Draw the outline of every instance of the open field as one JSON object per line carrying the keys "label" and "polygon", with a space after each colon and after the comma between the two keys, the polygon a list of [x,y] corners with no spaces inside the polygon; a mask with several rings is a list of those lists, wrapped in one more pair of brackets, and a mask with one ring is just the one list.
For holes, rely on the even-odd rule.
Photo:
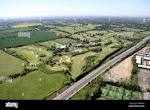
{"label": "open field", "polygon": [[103,77],[105,81],[106,80],[116,82],[128,82],[129,83],[130,82],[130,78],[132,73],[133,66],[132,61],[132,57],[134,56],[131,56],[129,57],[113,67],[107,72],[105,74]]}
{"label": "open field", "polygon": [[11,27],[16,28],[29,27],[34,26],[43,25],[40,23],[22,23],[18,24],[15,25]]}
{"label": "open field", "polygon": [[58,73],[58,72],[63,74],[64,73],[66,72],[67,68],[65,65],[59,65],[61,66],[56,65],[52,67],[52,66],[47,65],[43,68],[42,69],[41,71],[45,71],[46,69],[46,73],[51,74]]}
{"label": "open field", "polygon": [[12,37],[8,37],[4,38],[5,39],[0,38],[0,48],[10,47],[14,47],[21,46],[33,43],[40,42],[48,40],[52,40],[57,38],[59,37],[54,34],[55,33],[50,32],[39,31],[35,32],[31,32],[30,35],[31,35],[30,38],[26,37],[20,37],[16,36]]}
{"label": "open field", "polygon": [[11,34],[19,32],[24,32],[31,31],[33,29],[30,27],[23,27],[21,28],[6,28],[0,29],[0,37],[9,37]]}
{"label": "open field", "polygon": [[24,65],[26,62],[17,58],[13,57],[14,56],[9,55],[6,53],[0,50],[0,77],[3,76],[8,76],[12,74],[19,73],[23,71],[24,71]]}
{"label": "open field", "polygon": [[25,76],[15,79],[16,80],[11,80],[5,83],[1,84],[0,85],[0,99],[10,99],[8,100],[15,99],[21,100],[26,99],[43,99],[46,95],[51,94],[57,91],[62,87],[63,87],[63,82],[65,81],[66,77],[62,74],[56,73],[58,74],[47,74],[40,71],[35,71],[30,73],[29,73]]}
{"label": "open field", "polygon": [[74,42],[76,41],[68,38],[62,38],[60,39],[53,40],[56,42],[63,45],[68,45],[73,42]]}
{"label": "open field", "polygon": [[76,31],[72,28],[74,27],[58,27],[56,28],[67,33],[72,34]]}
{"label": "open field", "polygon": [[64,37],[69,35],[70,34],[56,29],[51,29],[50,32],[54,32],[56,35],[57,36]]}
{"label": "open field", "polygon": [[52,52],[50,51],[46,51],[48,50],[44,47],[32,45],[30,46],[25,46],[17,48],[11,48],[10,51],[15,55],[21,57],[21,58],[27,60],[25,61],[29,62],[29,65],[36,65],[48,60],[51,56],[52,58]]}
{"label": "open field", "polygon": [[80,75],[80,73],[81,75],[83,71],[82,70],[82,69],[86,64],[85,58],[89,56],[97,55],[98,54],[93,52],[89,52],[84,54],[78,55],[72,58],[72,62],[71,71],[72,78],[74,79]]}
{"label": "open field", "polygon": [[39,45],[43,46],[49,49],[51,49],[55,47],[59,47],[63,45],[59,43],[58,43],[53,40],[54,41],[50,41],[39,43]]}

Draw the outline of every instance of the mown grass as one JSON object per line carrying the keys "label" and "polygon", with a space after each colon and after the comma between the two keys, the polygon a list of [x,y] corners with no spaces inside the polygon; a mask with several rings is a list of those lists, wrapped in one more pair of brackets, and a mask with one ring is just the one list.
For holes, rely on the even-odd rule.
{"label": "mown grass", "polygon": [[98,54],[94,52],[87,52],[87,53],[75,56],[72,58],[71,72],[72,78],[75,79],[80,75],[81,75],[83,71],[82,70],[82,69],[86,64],[85,58],[89,56],[92,56]]}
{"label": "mown grass", "polygon": [[43,61],[47,61],[51,56],[52,58],[52,51],[46,51],[48,50],[44,47],[32,45],[28,46],[25,46],[17,48],[11,48],[10,50],[13,54],[18,56],[23,59],[24,59],[32,65],[36,65],[42,63]]}
{"label": "mown grass", "polygon": [[63,38],[54,40],[56,42],[63,45],[68,45],[73,42],[74,42],[74,40],[67,38]]}
{"label": "mown grass", "polygon": [[23,71],[24,71],[24,66],[23,66],[26,62],[17,58],[14,57],[0,50],[0,76],[7,76],[12,74],[19,73]]}
{"label": "mown grass", "polygon": [[62,87],[63,87],[63,84],[66,79],[65,75],[60,73],[54,74],[47,74],[40,71],[33,71],[35,72],[28,73],[26,76],[20,77],[11,81],[5,82],[7,83],[0,84],[0,99],[10,99],[14,100],[19,99],[17,100],[32,99],[42,99],[49,94],[52,94],[58,90]]}

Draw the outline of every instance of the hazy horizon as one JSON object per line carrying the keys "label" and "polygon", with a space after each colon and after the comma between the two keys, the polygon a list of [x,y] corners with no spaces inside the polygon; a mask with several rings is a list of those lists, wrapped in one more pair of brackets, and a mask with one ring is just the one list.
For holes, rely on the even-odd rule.
{"label": "hazy horizon", "polygon": [[148,0],[102,0],[73,0],[75,1],[67,0],[21,0],[1,0],[0,7],[1,7],[0,14],[0,18],[14,18],[27,17],[25,18],[32,17],[52,17],[71,16],[117,16],[124,17],[122,16],[133,17],[150,17],[150,1]]}

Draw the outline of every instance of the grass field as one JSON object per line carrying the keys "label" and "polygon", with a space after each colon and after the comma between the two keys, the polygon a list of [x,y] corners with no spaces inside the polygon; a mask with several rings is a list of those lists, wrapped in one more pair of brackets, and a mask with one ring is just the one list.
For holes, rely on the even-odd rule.
{"label": "grass field", "polygon": [[75,41],[76,40],[74,40],[67,38],[63,38],[54,40],[56,42],[63,45],[67,45]]}
{"label": "grass field", "polygon": [[43,31],[37,31],[35,32],[31,32],[30,35],[31,35],[30,38],[26,37],[20,37],[16,36],[12,37],[7,37],[4,39],[0,38],[0,48],[10,47],[14,47],[21,46],[33,43],[40,42],[48,40],[52,40],[58,38],[58,36],[55,36],[57,35],[51,32]]}
{"label": "grass field", "polygon": [[40,23],[19,23],[21,24],[17,24],[11,27],[16,28],[28,27],[32,26],[43,25]]}
{"label": "grass field", "polygon": [[87,52],[87,53],[79,55],[73,57],[72,60],[71,73],[73,79],[77,78],[78,76],[82,74],[83,71],[82,70],[83,66],[87,65],[86,64],[85,58],[89,56],[92,56],[98,54],[94,52]]}
{"label": "grass field", "polygon": [[39,45],[43,46],[49,49],[52,49],[54,47],[59,47],[63,45],[59,43],[58,43],[53,40],[54,41],[50,41],[39,43]]}
{"label": "grass field", "polygon": [[57,36],[65,37],[65,36],[69,35],[69,33],[63,32],[56,29],[51,29],[50,32],[54,32]]}
{"label": "grass field", "polygon": [[[1,33],[0,37],[2,35],[4,38],[6,35],[7,38],[7,33],[9,35],[13,33],[19,32],[23,32],[27,31],[32,30],[32,27],[26,27],[18,28],[14,28],[6,27],[8,28],[4,28],[0,29],[0,35]],[[3,36],[4,34],[5,36]]]}
{"label": "grass field", "polygon": [[46,95],[54,93],[54,92],[59,90],[62,86],[63,88],[63,83],[66,79],[66,77],[62,74],[56,73],[58,74],[47,74],[40,71],[35,71],[30,73],[25,76],[21,77],[11,81],[5,82],[7,83],[0,84],[0,99],[11,99],[16,100],[16,99],[20,100],[27,99],[41,99],[45,97]]}
{"label": "grass field", "polygon": [[73,34],[73,33],[77,31],[72,27],[58,27],[56,28],[67,33]]}
{"label": "grass field", "polygon": [[23,71],[24,71],[24,66],[23,66],[25,63],[25,61],[23,61],[10,55],[9,55],[6,53],[0,50],[0,76],[7,76],[12,74],[19,73]]}
{"label": "grass field", "polygon": [[32,65],[36,65],[42,63],[43,61],[47,61],[51,56],[52,58],[52,51],[46,51],[48,50],[44,47],[32,45],[30,46],[25,46],[17,48],[12,48],[9,50],[16,53],[14,54],[24,59],[30,63]]}

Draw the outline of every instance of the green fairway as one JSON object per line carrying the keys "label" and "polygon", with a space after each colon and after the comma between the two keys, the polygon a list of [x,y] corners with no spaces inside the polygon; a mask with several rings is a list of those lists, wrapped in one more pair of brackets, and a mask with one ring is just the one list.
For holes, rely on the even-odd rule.
{"label": "green fairway", "polygon": [[75,41],[76,40],[74,40],[67,38],[60,38],[62,39],[57,39],[53,41],[60,43],[58,44],[67,45]]}
{"label": "green fairway", "polygon": [[62,44],[55,42],[53,41],[55,40],[51,41],[50,41],[39,43],[39,45],[43,46],[49,49],[51,49],[55,47],[59,47],[63,45]]}
{"label": "green fairway", "polygon": [[30,65],[36,65],[48,60],[51,56],[52,58],[52,52],[50,51],[46,51],[48,50],[44,47],[32,45],[30,46],[25,46],[17,48],[11,48],[10,51],[14,53],[13,54],[18,56],[24,59],[30,63]]}
{"label": "green fairway", "polygon": [[12,74],[19,73],[23,71],[24,71],[24,66],[23,66],[25,63],[25,61],[23,61],[8,54],[0,50],[0,76],[7,76]]}
{"label": "green fairway", "polygon": [[73,62],[72,60],[71,73],[73,79],[77,78],[78,76],[82,74],[83,71],[82,70],[83,66],[87,65],[86,64],[85,58],[89,56],[92,56],[98,54],[94,52],[87,52],[87,53],[75,56],[72,58]]}
{"label": "green fairway", "polygon": [[66,77],[62,74],[56,73],[58,74],[47,74],[40,71],[36,71],[29,73],[25,76],[21,77],[11,81],[5,82],[7,83],[0,84],[0,99],[16,99],[20,100],[25,99],[41,99],[45,97],[46,95],[51,94],[56,91],[58,91],[62,86],[63,88],[63,82],[65,81]]}

